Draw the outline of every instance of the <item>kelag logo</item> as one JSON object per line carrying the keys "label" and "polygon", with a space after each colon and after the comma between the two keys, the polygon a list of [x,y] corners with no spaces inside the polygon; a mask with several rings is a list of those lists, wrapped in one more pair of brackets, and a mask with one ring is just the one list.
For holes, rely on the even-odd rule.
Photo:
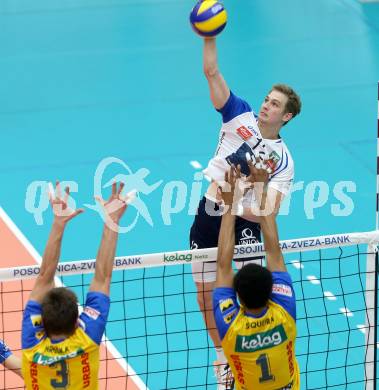
{"label": "kelag logo", "polygon": [[192,254],[183,255],[185,254],[180,255],[177,253],[174,254],[176,255],[168,255],[164,254],[164,262],[173,262],[182,261],[191,262],[192,260]]}
{"label": "kelag logo", "polygon": [[265,349],[277,346],[287,340],[287,336],[282,325],[280,325],[266,332],[259,333],[249,336],[244,336],[238,335],[236,341],[235,352],[254,352]]}

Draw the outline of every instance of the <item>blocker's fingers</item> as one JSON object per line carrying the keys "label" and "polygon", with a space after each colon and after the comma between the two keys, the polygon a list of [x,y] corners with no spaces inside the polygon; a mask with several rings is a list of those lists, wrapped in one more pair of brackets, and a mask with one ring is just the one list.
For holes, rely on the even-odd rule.
{"label": "blocker's fingers", "polygon": [[102,206],[104,206],[105,202],[103,198],[99,196],[96,196],[94,197],[97,202]]}
{"label": "blocker's fingers", "polygon": [[238,164],[236,170],[236,172],[237,178],[241,178],[241,166],[242,165]]}
{"label": "blocker's fingers", "polygon": [[112,184],[112,195],[116,195],[117,191],[117,184],[118,183],[114,182]]}
{"label": "blocker's fingers", "polygon": [[55,194],[54,188],[51,182],[49,182],[48,185],[48,192],[49,200],[51,201],[55,200],[56,197]]}
{"label": "blocker's fingers", "polygon": [[56,180],[56,188],[55,193],[58,198],[61,198],[61,189],[59,180]]}
{"label": "blocker's fingers", "polygon": [[254,150],[251,156],[251,158],[254,164],[257,162],[257,157],[255,153],[254,154]]}
{"label": "blocker's fingers", "polygon": [[64,202],[67,203],[69,197],[70,191],[69,187],[67,185],[65,188]]}
{"label": "blocker's fingers", "polygon": [[126,194],[126,196],[125,203],[128,204],[132,203],[136,197],[136,195],[137,191],[135,189]]}
{"label": "blocker's fingers", "polygon": [[236,175],[236,168],[234,164],[232,164],[230,170],[230,178],[232,181],[235,177]]}
{"label": "blocker's fingers", "polygon": [[125,185],[125,183],[121,182],[120,181],[119,187],[117,193],[118,195],[121,194],[122,191]]}

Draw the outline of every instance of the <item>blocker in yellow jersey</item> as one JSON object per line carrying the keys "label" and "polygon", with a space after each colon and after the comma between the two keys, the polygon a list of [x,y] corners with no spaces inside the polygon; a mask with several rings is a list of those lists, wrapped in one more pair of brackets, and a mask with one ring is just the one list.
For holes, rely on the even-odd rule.
{"label": "blocker in yellow jersey", "polygon": [[243,196],[243,191],[235,191],[241,178],[241,166],[232,166],[224,179],[231,187],[221,187],[221,194],[227,210],[222,217],[218,244],[216,286],[213,291],[213,311],[217,330],[225,357],[232,371],[237,390],[283,390],[287,389],[300,390],[300,382],[299,369],[295,354],[296,326],[296,300],[291,278],[287,271],[280,245],[274,211],[266,208],[270,203],[267,186],[269,175],[267,169],[258,162],[254,164],[250,161],[248,165],[250,173],[248,180],[251,182],[256,199],[260,200],[259,208],[261,229],[263,234],[266,253],[266,267],[253,263],[246,264],[235,274],[232,265],[235,243],[235,230],[236,217],[233,211],[233,204]]}
{"label": "blocker in yellow jersey", "polygon": [[75,210],[68,207],[69,191],[67,186],[63,195],[58,181],[55,189],[50,190],[50,201],[54,215],[52,226],[42,259],[41,267],[25,308],[22,324],[22,347],[23,351],[22,370],[27,390],[49,390],[54,389],[77,390],[83,389],[98,390],[99,348],[105,328],[110,306],[110,286],[119,230],[119,222],[127,207],[128,197],[121,194],[124,184],[112,183],[112,193],[108,201],[98,198],[104,214],[104,228],[96,260],[95,273],[90,284],[83,313],[79,315],[77,295],[66,287],[56,287],[54,279],[58,264],[63,236],[68,223],[83,211],[82,209]]}
{"label": "blocker in yellow jersey", "polygon": [[64,389],[77,390],[84,389],[93,390],[98,389],[99,347],[104,330],[109,309],[109,296],[98,292],[88,292],[86,304],[83,312],[78,319],[78,326],[72,336],[61,340],[53,340],[46,336],[42,322],[37,320],[41,317],[41,305],[35,301],[28,301],[24,313],[22,337],[23,359],[22,369],[27,389]]}
{"label": "blocker in yellow jersey", "polygon": [[281,291],[277,293],[273,293],[266,309],[257,317],[253,316],[245,311],[244,307],[238,304],[235,290],[231,288],[217,288],[214,292],[214,298],[215,306],[214,311],[217,327],[219,331],[225,355],[230,363],[236,382],[237,389],[279,389],[286,388],[299,389],[299,371],[294,351],[296,334],[295,313],[295,298],[293,293],[290,298],[286,289],[283,294],[283,286],[286,285],[292,293],[290,274],[282,272],[273,272],[273,291]]}

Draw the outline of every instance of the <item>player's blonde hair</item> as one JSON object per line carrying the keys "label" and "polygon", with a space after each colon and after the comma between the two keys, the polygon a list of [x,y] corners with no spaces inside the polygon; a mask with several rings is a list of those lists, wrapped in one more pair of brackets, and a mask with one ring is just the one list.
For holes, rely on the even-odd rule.
{"label": "player's blonde hair", "polygon": [[[271,89],[272,92],[274,90],[280,92],[287,96],[288,99],[285,108],[285,113],[292,113],[292,119],[300,113],[302,105],[300,97],[291,87],[285,84],[279,84],[274,84]],[[289,121],[284,124],[284,125],[289,122]]]}

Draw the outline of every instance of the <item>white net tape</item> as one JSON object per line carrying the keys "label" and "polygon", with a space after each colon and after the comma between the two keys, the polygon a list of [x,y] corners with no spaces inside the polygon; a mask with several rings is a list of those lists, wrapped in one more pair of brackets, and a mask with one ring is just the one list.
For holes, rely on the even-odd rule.
{"label": "white net tape", "polygon": [[[189,250],[171,252],[165,252],[149,254],[133,255],[116,257],[114,263],[114,270],[135,269],[170,265],[189,264],[194,262],[215,261],[217,256],[217,248],[209,248],[205,249]],[[289,240],[280,241],[281,248],[284,253],[312,251],[322,249],[327,249],[352,245],[365,244],[375,247],[379,242],[379,231],[370,231],[372,232],[349,233],[330,235]],[[95,259],[72,261],[61,262],[57,268],[57,276],[93,273],[95,268]],[[37,277],[40,269],[40,265],[34,265],[0,269],[0,282],[2,281],[31,279]],[[241,259],[253,256],[260,256],[264,255],[264,245],[262,243],[249,245],[240,245],[235,247],[234,256],[235,259]]]}

